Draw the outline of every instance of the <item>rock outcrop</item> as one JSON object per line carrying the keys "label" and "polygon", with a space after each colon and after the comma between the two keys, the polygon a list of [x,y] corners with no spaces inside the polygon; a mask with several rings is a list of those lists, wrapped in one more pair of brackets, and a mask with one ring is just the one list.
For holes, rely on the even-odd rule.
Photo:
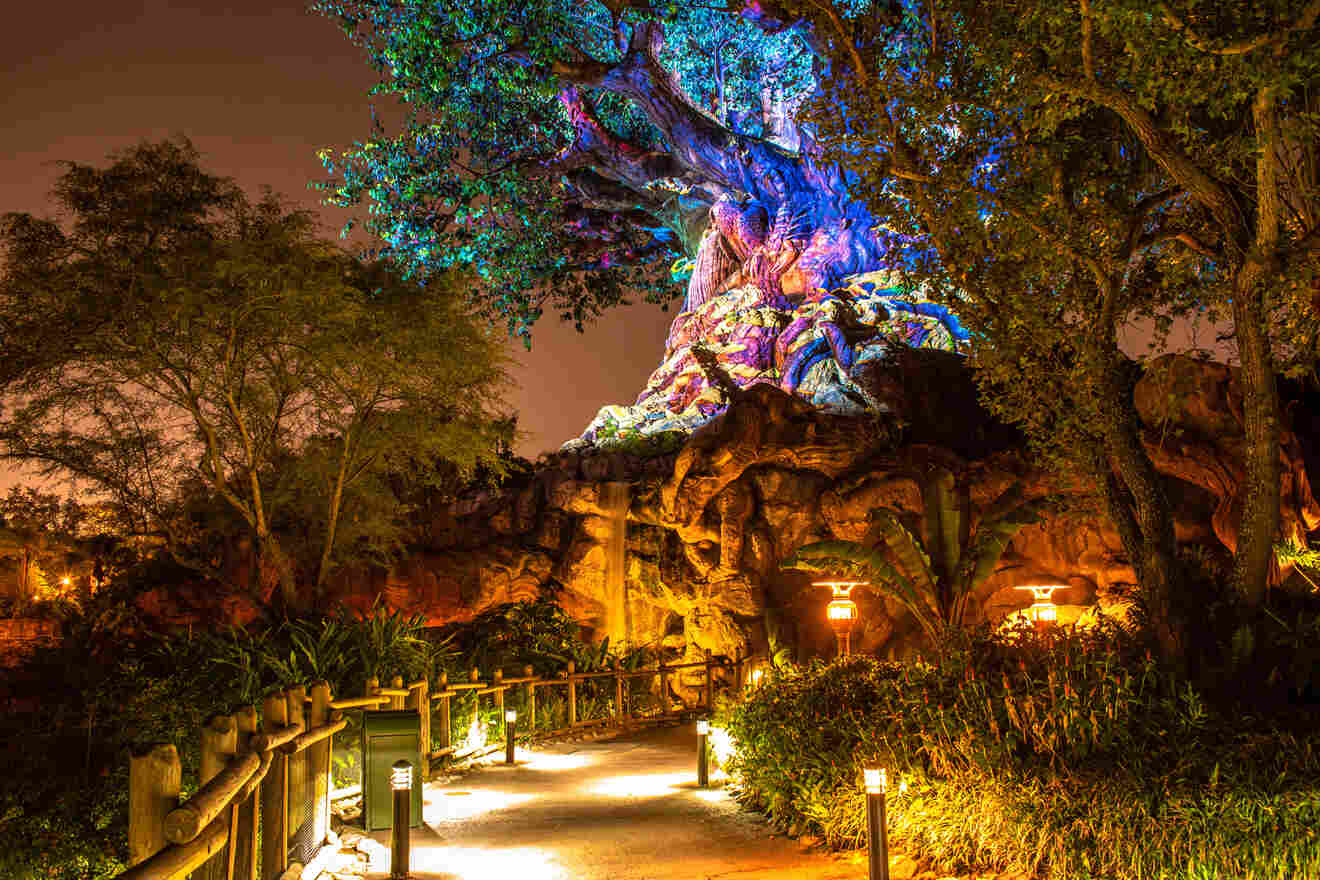
{"label": "rock outcrop", "polygon": [[[996,621],[1031,602],[1028,585],[1063,585],[1056,595],[1065,622],[1095,606],[1114,607],[1135,577],[1116,533],[1087,500],[1087,488],[1042,473],[1025,458],[1011,432],[972,409],[946,411],[945,420],[916,417],[901,432],[892,422],[823,410],[766,382],[734,391],[726,412],[695,431],[678,452],[646,458],[619,451],[572,449],[548,456],[526,484],[465,498],[431,529],[441,543],[374,581],[360,579],[343,597],[364,606],[381,593],[391,605],[425,614],[435,624],[469,617],[488,607],[554,590],[563,606],[599,637],[665,646],[671,660],[764,651],[770,638],[795,642],[804,653],[828,650],[823,591],[810,589],[808,576],[779,566],[804,544],[827,539],[873,541],[869,511],[886,507],[917,529],[925,514],[921,479],[935,467],[951,470],[977,512],[1014,485],[1024,498],[1063,497],[1061,510],[1017,533],[993,576],[981,585],[970,612],[972,620]],[[1235,509],[1240,483],[1241,394],[1234,371],[1220,364],[1170,357],[1155,363],[1136,389],[1147,445],[1176,502],[1178,539],[1224,561],[1236,543]],[[917,627],[899,604],[875,591],[856,595],[863,613],[856,648],[902,655],[916,645]],[[1280,451],[1284,466],[1283,534],[1298,539],[1320,526],[1320,506],[1313,497],[1299,437],[1285,430]],[[919,413],[922,402],[903,398],[902,370],[920,370],[920,364],[887,361],[890,410]],[[947,380],[951,394],[970,382],[956,355],[927,351],[925,364]],[[623,523],[623,575],[610,587],[607,547]],[[626,485],[626,512],[610,511],[619,485]],[[958,435],[964,443],[940,442]]]}

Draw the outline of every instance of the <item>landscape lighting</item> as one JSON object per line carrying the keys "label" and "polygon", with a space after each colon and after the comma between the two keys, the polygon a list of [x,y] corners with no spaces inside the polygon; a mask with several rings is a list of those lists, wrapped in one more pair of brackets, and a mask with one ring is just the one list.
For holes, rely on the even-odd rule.
{"label": "landscape lighting", "polygon": [[393,810],[391,834],[391,880],[399,880],[408,876],[410,868],[409,834],[410,818],[410,808],[413,768],[409,761],[402,759],[393,763],[391,769],[390,780],[393,791]]}
{"label": "landscape lighting", "polygon": [[867,814],[868,852],[868,880],[889,880],[885,791],[887,783],[886,772],[883,768],[864,768],[863,773]]}
{"label": "landscape lighting", "polygon": [[856,586],[868,586],[869,582],[823,581],[811,584],[815,586],[830,587],[833,592],[833,597],[826,607],[827,621],[836,634],[839,657],[850,655],[850,637],[853,626],[858,617],[858,607],[850,598],[851,589]]}

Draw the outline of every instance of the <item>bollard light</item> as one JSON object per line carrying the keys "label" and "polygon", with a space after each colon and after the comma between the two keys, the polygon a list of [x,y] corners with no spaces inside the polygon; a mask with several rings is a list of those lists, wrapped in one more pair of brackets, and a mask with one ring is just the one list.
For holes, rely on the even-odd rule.
{"label": "bollard light", "polygon": [[889,880],[885,793],[887,785],[886,771],[882,768],[864,768],[863,779],[866,796],[868,841],[868,880]]}
{"label": "bollard light", "polygon": [[413,767],[409,761],[402,759],[392,764],[390,781],[393,792],[393,807],[391,849],[391,879],[396,880],[408,877],[410,870],[410,855],[409,838],[411,791],[413,779]]}
{"label": "bollard light", "polygon": [[517,712],[511,709],[505,711],[506,752],[505,759],[505,765],[513,765],[515,762],[515,745]]}
{"label": "bollard light", "polygon": [[849,598],[852,587],[869,585],[869,582],[829,581],[813,582],[813,586],[823,586],[832,588],[833,597],[826,607],[827,621],[836,635],[839,656],[848,656],[850,652],[850,642],[851,630],[858,617],[858,606]]}
{"label": "bollard light", "polygon": [[393,763],[391,770],[391,788],[396,791],[403,790],[411,790],[412,782],[412,764],[404,759]]}
{"label": "bollard light", "polygon": [[704,788],[709,786],[709,773],[708,740],[711,730],[710,720],[702,719],[696,722],[696,729],[698,736],[698,751],[697,778],[698,786]]}

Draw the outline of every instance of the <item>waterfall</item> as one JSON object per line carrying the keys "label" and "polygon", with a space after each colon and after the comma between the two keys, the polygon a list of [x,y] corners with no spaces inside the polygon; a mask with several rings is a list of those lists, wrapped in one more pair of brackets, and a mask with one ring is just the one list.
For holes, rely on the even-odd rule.
{"label": "waterfall", "polygon": [[625,482],[606,482],[601,484],[600,505],[611,526],[605,548],[604,585],[606,608],[605,629],[612,647],[619,647],[631,641],[632,630],[625,575],[626,563],[627,515],[631,499],[631,485]]}

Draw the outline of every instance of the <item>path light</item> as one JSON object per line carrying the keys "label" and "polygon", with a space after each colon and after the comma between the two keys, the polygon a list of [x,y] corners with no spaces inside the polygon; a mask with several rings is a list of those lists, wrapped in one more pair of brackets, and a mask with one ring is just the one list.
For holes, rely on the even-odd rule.
{"label": "path light", "polygon": [[391,879],[396,880],[408,877],[410,869],[409,835],[411,791],[413,779],[413,767],[409,761],[402,759],[392,764],[390,780],[393,793],[393,806],[391,852]]}
{"label": "path light", "polygon": [[506,749],[505,765],[513,765],[515,762],[515,743],[517,712],[511,709],[505,711]]}
{"label": "path light", "polygon": [[848,656],[850,652],[850,642],[851,630],[858,617],[858,607],[850,598],[850,592],[854,586],[867,586],[870,582],[822,581],[813,583],[813,586],[831,587],[834,596],[826,608],[827,621],[836,635],[839,656]]}
{"label": "path light", "polygon": [[752,688],[756,689],[760,687],[764,675],[764,671],[760,666],[752,670],[750,678]]}
{"label": "path light", "polygon": [[866,795],[868,839],[868,880],[889,880],[885,793],[887,782],[885,769],[866,768],[863,772]]}
{"label": "path light", "polygon": [[708,747],[708,740],[711,730],[710,721],[703,719],[696,722],[696,730],[698,737],[698,759],[697,768],[698,786],[704,788],[708,786],[709,782]]}
{"label": "path light", "polygon": [[1050,586],[1018,586],[1017,590],[1031,591],[1033,595],[1033,604],[1023,612],[1027,619],[1031,621],[1038,630],[1043,629],[1056,623],[1058,618],[1058,607],[1053,600],[1053,592],[1061,588],[1065,585],[1054,585]]}

